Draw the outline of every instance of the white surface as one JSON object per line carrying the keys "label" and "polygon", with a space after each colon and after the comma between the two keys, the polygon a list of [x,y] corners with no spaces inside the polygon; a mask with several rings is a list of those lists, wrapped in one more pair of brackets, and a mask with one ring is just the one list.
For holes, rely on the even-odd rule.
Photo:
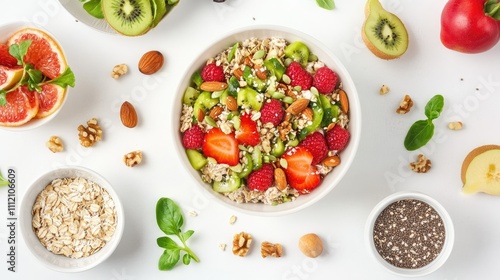
{"label": "white surface", "polygon": [[[216,4],[209,0],[184,0],[156,29],[141,37],[129,38],[99,32],[78,22],[54,0],[2,1],[1,23],[23,20],[37,22],[57,36],[66,51],[69,63],[77,76],[77,82],[60,114],[43,128],[19,133],[0,131],[0,167],[4,175],[9,165],[18,169],[18,201],[30,183],[41,174],[60,165],[81,165],[96,170],[114,185],[124,206],[127,222],[122,240],[113,255],[102,264],[86,272],[71,274],[55,272],[45,267],[30,253],[18,232],[17,273],[8,272],[5,260],[0,266],[0,279],[139,279],[195,279],[206,278],[233,279],[399,279],[374,261],[369,254],[364,239],[364,226],[371,209],[385,196],[400,190],[416,190],[434,197],[447,209],[455,225],[456,238],[452,254],[440,269],[421,279],[496,279],[500,272],[498,257],[500,226],[498,197],[483,195],[465,196],[461,194],[460,168],[462,161],[470,150],[482,144],[498,144],[499,130],[500,75],[498,71],[498,45],[488,52],[476,55],[465,55],[445,49],[439,41],[440,12],[446,1],[381,1],[390,10],[397,13],[407,26],[411,40],[408,52],[398,60],[384,61],[371,54],[361,41],[360,30],[364,17],[362,0],[336,0],[337,8],[333,11],[322,10],[311,0],[252,1],[228,0],[223,4]],[[351,170],[335,189],[315,205],[300,212],[283,217],[263,218],[237,213],[210,201],[196,189],[174,158],[173,144],[169,135],[171,103],[177,86],[190,61],[219,33],[254,24],[278,24],[294,28],[317,38],[337,54],[351,74],[359,92],[363,115],[363,137]],[[157,262],[162,250],[156,246],[156,238],[162,235],[155,222],[155,202],[162,196],[171,197],[184,209],[186,229],[196,230],[189,244],[202,261],[188,266],[180,265],[170,272],[157,271]],[[424,117],[424,104],[437,92],[445,96],[445,111],[436,122],[437,130],[434,139],[421,151],[432,160],[433,166],[428,174],[415,174],[406,167],[419,151],[409,152],[403,148],[403,139],[411,123]],[[92,117],[99,117],[105,129],[104,140],[90,150],[79,147],[76,127]],[[152,76],[142,76],[135,67],[143,52],[159,49],[167,59],[162,71]],[[297,248],[299,236],[313,231],[324,239],[326,251],[318,259],[307,259]],[[232,235],[243,230],[253,235],[255,243],[250,255],[244,258],[234,257],[230,251]],[[118,117],[119,106],[125,99],[135,104],[140,118],[138,127],[131,129],[123,127]],[[258,247],[262,241],[283,243],[285,255],[280,259],[262,259]],[[145,158],[143,165],[129,169],[120,161],[124,153],[142,148]],[[44,144],[55,133],[65,141],[65,153],[52,154]],[[395,110],[406,92],[416,101],[414,107],[408,115],[396,115]],[[110,78],[111,67],[120,63],[130,64],[131,72],[117,81]],[[6,224],[7,191],[0,188],[0,223]],[[8,231],[6,226],[0,226],[0,255],[6,257]],[[453,119],[465,122],[463,131],[448,131],[445,124]],[[390,85],[391,93],[381,97],[377,92],[382,84]],[[233,226],[228,223],[231,214],[239,218]],[[225,252],[218,250],[219,243],[229,244]],[[190,218],[187,213],[193,209],[199,214]]]}

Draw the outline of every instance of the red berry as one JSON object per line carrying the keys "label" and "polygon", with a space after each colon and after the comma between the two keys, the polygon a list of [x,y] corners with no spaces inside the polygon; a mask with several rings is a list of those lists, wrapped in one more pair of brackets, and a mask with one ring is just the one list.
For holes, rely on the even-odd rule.
{"label": "red berry", "polygon": [[262,107],[260,113],[261,111],[261,116],[260,118],[262,123],[271,123],[275,126],[278,126],[281,122],[285,114],[285,112],[282,106],[281,107],[281,102],[276,99],[271,99],[270,102],[266,102]]}
{"label": "red berry", "polygon": [[10,54],[9,51],[9,46],[8,46],[4,44],[0,44],[0,65],[11,67],[17,66],[17,59]]}
{"label": "red berry", "polygon": [[239,143],[254,146],[258,145],[260,142],[260,136],[258,131],[257,130],[257,123],[251,119],[251,115],[245,113],[240,116],[240,127],[236,132],[235,134],[237,139]]}
{"label": "red berry", "polygon": [[314,132],[314,133],[307,136],[300,144],[300,146],[304,147],[311,152],[311,153],[313,157],[312,164],[314,165],[319,163],[327,156],[328,152],[328,147],[325,139],[322,133],[318,132]]}
{"label": "red berry", "polygon": [[237,165],[239,161],[239,151],[238,142],[235,138],[233,133],[229,134],[225,134],[220,128],[212,128],[205,136],[202,148],[203,153],[205,156],[214,158],[219,164],[223,163],[228,165],[233,166]]}
{"label": "red berry", "polygon": [[264,163],[261,168],[257,170],[250,173],[247,179],[247,185],[250,190],[254,190],[262,192],[266,191],[269,187],[273,185],[274,179],[274,169],[271,163]]}
{"label": "red berry", "polygon": [[218,66],[214,63],[210,63],[205,66],[202,70],[201,75],[203,80],[206,81],[216,81],[223,82],[225,81],[225,77],[222,66]]}
{"label": "red berry", "polygon": [[330,150],[335,150],[340,151],[344,149],[349,141],[350,136],[350,132],[343,128],[339,125],[335,125],[331,130],[326,133],[326,138],[328,146]]}
{"label": "red berry", "polygon": [[195,125],[190,128],[184,132],[182,139],[183,146],[187,149],[201,149],[202,147],[205,134],[201,128],[197,125]]}
{"label": "red berry", "polygon": [[285,72],[288,77],[290,77],[291,83],[289,83],[293,86],[300,86],[302,90],[309,90],[312,85],[313,81],[313,78],[309,72],[308,72],[304,69],[302,67],[299,63],[294,61],[295,62],[290,63],[290,64]]}
{"label": "red berry", "polygon": [[317,88],[320,93],[325,94],[331,94],[335,88],[339,80],[337,75],[334,71],[329,68],[325,66],[320,68],[316,71],[316,72],[313,78],[313,86]]}
{"label": "red berry", "polygon": [[288,149],[282,157],[287,163],[287,167],[285,168],[285,172],[289,185],[303,194],[310,193],[314,189],[320,185],[321,181],[321,176],[318,171],[315,165],[311,165],[313,158],[312,154],[304,147],[298,146]]}

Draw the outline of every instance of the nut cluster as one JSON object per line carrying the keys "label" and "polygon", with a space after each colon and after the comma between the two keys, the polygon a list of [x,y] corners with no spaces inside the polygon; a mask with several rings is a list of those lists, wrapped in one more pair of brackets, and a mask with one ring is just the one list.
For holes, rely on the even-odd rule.
{"label": "nut cluster", "polygon": [[283,249],[281,244],[275,244],[265,241],[261,243],[261,256],[264,258],[268,257],[268,256],[280,258],[283,254]]}
{"label": "nut cluster", "polygon": [[60,137],[56,136],[51,136],[49,140],[46,143],[47,148],[54,153],[61,152],[64,150],[64,145]]}
{"label": "nut cluster", "polygon": [[139,150],[135,151],[133,151],[128,153],[124,155],[123,160],[123,161],[127,167],[133,167],[141,163],[143,158],[142,152]]}
{"label": "nut cluster", "polygon": [[431,161],[424,156],[423,154],[419,154],[416,161],[415,162],[411,162],[410,165],[411,170],[412,170],[418,173],[425,173],[429,171],[431,167]]}
{"label": "nut cluster", "polygon": [[87,122],[87,128],[82,125],[78,126],[80,144],[85,147],[91,147],[95,145],[95,143],[96,143],[102,140],[102,136],[103,132],[96,118],[93,118],[88,121]]}
{"label": "nut cluster", "polygon": [[234,255],[240,256],[242,257],[246,256],[250,248],[252,241],[252,237],[250,234],[243,232],[238,233],[240,234],[235,234],[233,238],[233,245],[232,250]]}

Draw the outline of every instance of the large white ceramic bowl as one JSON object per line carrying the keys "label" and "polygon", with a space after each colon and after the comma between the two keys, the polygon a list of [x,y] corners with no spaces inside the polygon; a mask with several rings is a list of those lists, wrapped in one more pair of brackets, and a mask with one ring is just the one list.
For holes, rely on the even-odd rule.
{"label": "large white ceramic bowl", "polygon": [[[41,27],[36,25],[23,22],[13,22],[8,24],[0,26],[0,42],[4,43],[17,31],[27,27],[34,28],[41,30],[49,35],[58,43],[64,55],[64,51],[60,43],[58,42],[56,37],[48,31]],[[20,126],[13,127],[1,126],[0,125],[0,129],[11,131],[24,131],[34,129],[39,127],[47,123],[56,117],[64,105],[66,101],[69,90],[68,86],[61,105],[55,112],[50,115],[46,117],[37,119],[35,117],[28,122]]]}
{"label": "large white ceramic bowl", "polygon": [[[365,228],[365,239],[368,250],[373,259],[381,265],[387,270],[396,275],[407,277],[419,277],[430,274],[442,266],[446,261],[451,253],[453,247],[455,236],[453,224],[451,218],[446,210],[439,202],[427,195],[417,192],[397,192],[386,197],[375,206],[368,217]],[[396,267],[383,259],[377,251],[373,238],[374,224],[381,212],[391,204],[401,200],[418,200],[428,204],[438,213],[444,223],[445,233],[445,239],[443,247],[439,255],[430,263],[420,268],[412,269]]]}
{"label": "large white ceramic bowl", "polygon": [[[232,209],[249,214],[264,216],[275,216],[292,213],[310,206],[330,192],[341,180],[349,169],[355,157],[360,138],[361,126],[361,110],[357,92],[352,79],[344,66],[329,48],[307,34],[288,28],[277,26],[269,26],[251,26],[235,30],[223,36],[211,43],[191,62],[189,67],[183,76],[176,91],[176,97],[173,105],[171,118],[175,148],[181,164],[186,172],[190,174],[194,184],[215,201]],[[201,180],[199,172],[193,169],[189,162],[182,144],[179,119],[182,107],[182,97],[186,88],[190,85],[192,75],[196,70],[200,70],[209,58],[238,42],[252,37],[262,38],[271,37],[281,37],[291,42],[300,40],[306,44],[313,53],[331,69],[337,72],[345,90],[349,96],[350,116],[349,130],[351,134],[350,141],[345,150],[341,152],[342,163],[326,176],[322,184],[309,194],[300,196],[294,201],[274,206],[270,205],[249,203],[239,204],[212,190],[211,186]]]}
{"label": "large white ceramic bowl", "polygon": [[[21,234],[28,248],[39,261],[50,269],[63,272],[78,272],[90,269],[103,262],[114,252],[120,241],[123,233],[125,221],[123,207],[117,194],[107,180],[97,173],[89,169],[81,167],[74,166],[72,167],[65,167],[50,171],[42,175],[31,184],[26,191],[21,202],[19,216]],[[117,222],[115,231],[112,238],[97,252],[89,256],[76,259],[54,254],[45,248],[41,243],[32,228],[32,208],[38,195],[49,183],[58,178],[73,178],[75,177],[82,177],[97,184],[108,192],[115,204]]]}

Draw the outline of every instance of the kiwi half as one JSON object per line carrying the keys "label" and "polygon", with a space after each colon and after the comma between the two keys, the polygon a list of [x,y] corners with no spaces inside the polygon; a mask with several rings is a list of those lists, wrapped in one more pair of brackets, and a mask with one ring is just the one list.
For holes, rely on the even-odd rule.
{"label": "kiwi half", "polygon": [[395,15],[385,10],[380,3],[379,0],[368,0],[365,7],[365,12],[366,18],[362,28],[362,38],[369,50],[382,59],[393,59],[398,58],[406,52],[409,42],[408,33],[402,21]]}
{"label": "kiwi half", "polygon": [[101,5],[105,19],[111,27],[121,34],[128,36],[135,36],[143,34],[148,31],[151,27],[154,20],[152,6],[150,0],[102,0]]}

